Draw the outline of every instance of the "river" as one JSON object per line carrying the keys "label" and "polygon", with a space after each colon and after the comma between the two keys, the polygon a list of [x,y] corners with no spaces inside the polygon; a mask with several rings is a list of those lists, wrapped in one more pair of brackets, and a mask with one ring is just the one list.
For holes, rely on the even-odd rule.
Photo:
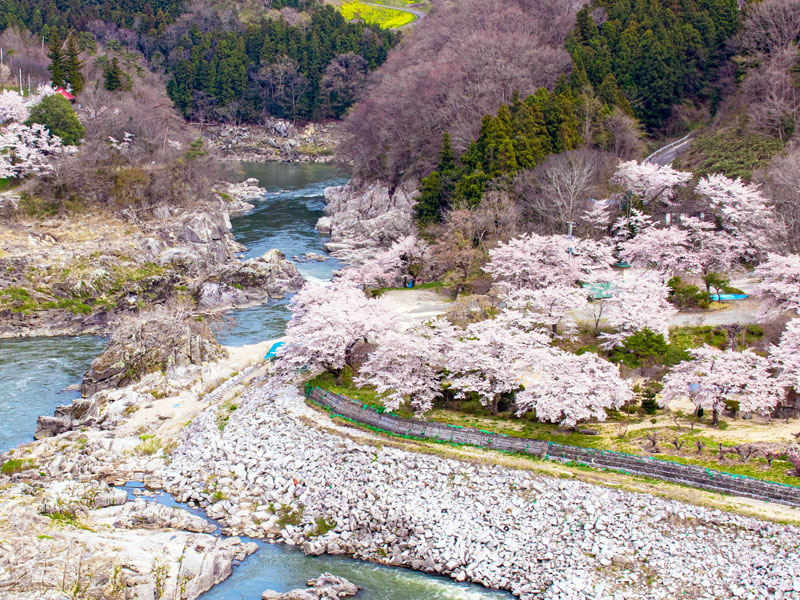
{"label": "river", "polygon": [[[249,248],[242,256],[246,258],[257,257],[274,248],[281,249],[289,259],[309,253],[324,255],[323,245],[328,239],[317,234],[314,228],[316,222],[323,214],[324,202],[323,191],[325,187],[345,184],[348,175],[341,167],[325,164],[291,163],[241,163],[245,176],[256,178],[267,191],[265,198],[248,213],[231,219],[233,233],[237,241]],[[224,345],[233,346],[247,345],[282,336],[289,316],[287,306],[288,300],[274,300],[264,305],[230,312],[214,329],[218,341]],[[342,263],[333,258],[323,262],[297,262],[298,269],[306,279],[329,280],[333,272],[342,267]]]}
{"label": "river", "polygon": [[[259,600],[265,588],[281,592],[304,587],[306,581],[326,571],[345,577],[363,588],[357,597],[362,600],[480,600],[494,598],[512,598],[509,594],[405,569],[376,565],[339,556],[308,557],[299,549],[283,545],[262,543],[259,550],[235,569],[232,576],[202,596],[202,600]],[[52,414],[55,407],[78,397],[79,393],[62,391],[65,387],[77,383],[93,358],[102,351],[105,340],[99,337],[82,336],[70,338],[35,338],[16,340],[0,340],[0,379],[5,383],[0,394],[0,418],[5,423],[0,433],[0,452],[29,441],[36,427],[36,416]],[[246,177],[256,177],[268,193],[251,212],[231,219],[234,237],[248,248],[244,258],[259,256],[271,248],[279,248],[290,258],[310,252],[322,254],[325,239],[314,230],[315,221],[322,215],[324,187],[346,183],[347,175],[340,167],[314,164],[244,163],[243,168]],[[248,309],[233,311],[222,322],[215,324],[217,339],[225,345],[239,346],[282,336],[289,316],[287,299]],[[299,262],[298,267],[304,278],[326,280],[343,264],[332,258],[324,262]],[[175,504],[166,494],[158,494],[156,502]]]}

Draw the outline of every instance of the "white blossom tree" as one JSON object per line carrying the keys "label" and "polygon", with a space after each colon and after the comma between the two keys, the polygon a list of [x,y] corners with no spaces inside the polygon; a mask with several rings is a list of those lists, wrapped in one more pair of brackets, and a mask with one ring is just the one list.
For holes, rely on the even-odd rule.
{"label": "white blossom tree", "polygon": [[602,238],[606,236],[610,224],[611,218],[609,202],[606,200],[596,200],[592,203],[591,207],[583,212],[581,220],[589,227],[594,237],[598,238]]}
{"label": "white blossom tree", "polygon": [[786,388],[792,388],[800,395],[800,318],[795,318],[788,322],[777,346],[772,346],[769,357],[773,367],[777,372],[778,381]]}
{"label": "white blossom tree", "polygon": [[518,415],[534,409],[538,421],[559,422],[563,427],[575,427],[579,422],[594,418],[601,422],[606,420],[606,409],[618,408],[631,400],[633,396],[630,385],[621,377],[616,366],[592,353],[577,355],[554,348],[549,348],[538,352],[536,363],[524,381],[525,389],[516,394],[516,411]]}
{"label": "white blossom tree", "polygon": [[607,323],[616,332],[601,334],[602,348],[607,350],[622,344],[626,338],[647,328],[656,333],[661,333],[667,340],[669,335],[669,320],[678,311],[668,300],[670,290],[662,276],[652,272],[645,272],[616,283],[611,290],[612,298],[607,301]]}
{"label": "white blossom tree", "polygon": [[766,261],[758,266],[755,271],[755,275],[761,279],[757,287],[757,293],[762,300],[762,316],[772,312],[783,312],[794,311],[800,314],[800,255],[793,254],[786,256],[770,253]]}
{"label": "white blossom tree", "polygon": [[532,290],[524,288],[512,291],[505,300],[506,310],[515,315],[513,321],[515,325],[528,329],[535,329],[540,326],[548,329],[553,335],[557,335],[559,326],[564,334],[569,335],[578,328],[573,313],[587,303],[587,294],[586,290],[573,286],[555,285],[549,287]]}
{"label": "white blossom tree", "polygon": [[612,180],[641,198],[645,205],[657,199],[670,206],[676,188],[689,182],[692,178],[692,173],[677,171],[668,165],[662,166],[652,163],[632,161],[620,161]]}
{"label": "white blossom tree", "polygon": [[446,321],[441,320],[425,324],[402,332],[386,331],[376,340],[377,346],[359,368],[358,386],[371,385],[380,394],[387,410],[395,410],[407,400],[415,414],[421,415],[431,409],[434,399],[442,392],[442,372],[447,352],[455,338],[455,329]]}
{"label": "white blossom tree", "polygon": [[490,409],[493,414],[497,414],[499,401],[503,395],[519,389],[523,375],[529,368],[536,355],[532,350],[546,347],[550,341],[549,336],[537,331],[528,331],[512,326],[502,315],[497,318],[482,321],[468,325],[464,331],[459,332],[447,355],[446,363],[447,369],[451,374],[451,386],[458,391],[455,398],[464,398],[467,392],[473,392],[478,395],[482,404]]}
{"label": "white blossom tree", "polygon": [[403,276],[408,275],[415,276],[428,246],[414,234],[404,237],[395,242],[391,247],[379,253],[359,267],[347,268],[342,275],[342,279],[360,286],[394,287],[401,284]]}
{"label": "white blossom tree", "polygon": [[653,268],[664,274],[673,275],[680,273],[693,273],[701,270],[700,258],[694,251],[690,243],[690,236],[689,231],[672,226],[667,228],[652,227],[621,244],[620,251],[620,258],[635,267],[648,268]]}
{"label": "white blossom tree", "polygon": [[719,423],[719,413],[728,401],[736,401],[743,413],[758,413],[767,414],[776,406],[783,396],[783,391],[778,381],[770,376],[769,361],[748,349],[741,352],[730,350],[723,351],[708,345],[688,351],[693,359],[679,363],[665,376],[659,402],[661,406],[667,406],[672,399],[688,398],[698,407],[712,412],[714,425]]}
{"label": "white blossom tree", "polygon": [[11,122],[22,123],[28,118],[30,111],[30,103],[22,96],[14,91],[6,90],[0,93],[0,124],[5,124]]}
{"label": "white blossom tree", "polygon": [[287,327],[286,348],[279,363],[279,370],[288,374],[303,367],[330,369],[340,379],[344,367],[348,365],[352,350],[360,342],[365,342],[372,336],[386,331],[389,326],[385,313],[376,300],[368,299],[360,288],[343,283],[329,285],[309,281],[297,294],[289,305],[293,315]]}
{"label": "white blossom tree", "polygon": [[745,257],[748,262],[755,262],[761,259],[767,252],[775,250],[779,245],[785,234],[783,226],[776,217],[774,210],[757,186],[743,183],[739,178],[732,180],[721,174],[709,174],[698,182],[696,189],[698,193],[707,198],[723,230],[735,237],[748,243]]}
{"label": "white blossom tree", "polygon": [[555,285],[572,285],[579,280],[593,280],[610,272],[610,265],[614,260],[610,247],[592,240],[565,237],[561,235],[543,236],[531,233],[510,240],[506,243],[501,243],[489,252],[490,260],[483,268],[496,279],[513,288],[539,289]]}
{"label": "white blossom tree", "polygon": [[31,175],[43,173],[52,170],[50,159],[62,151],[61,139],[57,136],[51,135],[45,126],[36,123],[30,127],[19,123],[10,123],[0,133],[0,177],[13,177],[18,179]]}
{"label": "white blossom tree", "polygon": [[635,208],[631,208],[629,215],[622,216],[615,221],[611,228],[613,238],[618,245],[630,239],[647,231],[654,226],[654,224],[651,217]]}

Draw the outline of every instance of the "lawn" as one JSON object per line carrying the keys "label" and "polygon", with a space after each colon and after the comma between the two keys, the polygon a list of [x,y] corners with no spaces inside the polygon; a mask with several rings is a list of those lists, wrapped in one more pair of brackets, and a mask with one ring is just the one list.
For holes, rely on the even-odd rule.
{"label": "lawn", "polygon": [[417,18],[414,14],[389,8],[381,8],[365,4],[357,1],[353,1],[345,4],[340,7],[340,11],[343,17],[348,20],[356,18],[360,18],[368,24],[373,24],[385,29],[399,28],[416,20]]}

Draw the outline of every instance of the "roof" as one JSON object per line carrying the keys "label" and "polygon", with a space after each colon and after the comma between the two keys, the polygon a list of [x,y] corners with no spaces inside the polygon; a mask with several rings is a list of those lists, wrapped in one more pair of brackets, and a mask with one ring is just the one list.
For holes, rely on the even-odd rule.
{"label": "roof", "polygon": [[67,91],[62,87],[56,87],[55,92],[61,95],[65,98],[71,101],[75,99],[75,96],[70,93]]}

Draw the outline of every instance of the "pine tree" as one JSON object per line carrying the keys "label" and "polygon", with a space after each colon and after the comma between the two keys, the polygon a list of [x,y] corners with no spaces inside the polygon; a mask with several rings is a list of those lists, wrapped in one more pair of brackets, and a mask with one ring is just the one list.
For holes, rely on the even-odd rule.
{"label": "pine tree", "polygon": [[85,79],[82,72],[83,64],[79,56],[80,50],[75,36],[70,36],[68,43],[64,68],[66,74],[66,78],[71,86],[73,94],[78,94],[85,88]]}
{"label": "pine tree", "polygon": [[115,57],[110,61],[112,62],[106,64],[104,76],[105,76],[105,88],[110,91],[119,91],[122,87],[122,72],[117,58]]}
{"label": "pine tree", "polygon": [[61,41],[57,33],[53,32],[48,44],[48,51],[47,55],[51,62],[48,68],[51,73],[51,79],[54,87],[65,87],[65,71],[63,63],[63,54],[61,48]]}

